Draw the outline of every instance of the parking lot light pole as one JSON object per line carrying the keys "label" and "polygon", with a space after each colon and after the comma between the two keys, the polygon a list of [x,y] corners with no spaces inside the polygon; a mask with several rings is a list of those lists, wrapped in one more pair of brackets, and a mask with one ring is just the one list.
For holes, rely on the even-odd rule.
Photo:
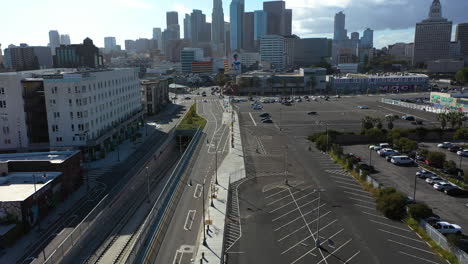
{"label": "parking lot light pole", "polygon": [[217,156],[218,150],[218,144],[216,139],[215,141],[215,184],[218,185],[219,185],[218,180],[218,160]]}
{"label": "parking lot light pole", "polygon": [[463,156],[461,154],[460,156],[459,167],[461,171],[462,169],[462,160]]}
{"label": "parking lot light pole", "polygon": [[205,211],[205,200],[204,202],[205,194],[205,180],[203,181],[202,192],[202,200],[201,198],[202,204],[202,209],[203,227],[203,245],[206,246],[207,246],[206,235],[205,224],[206,226]]}

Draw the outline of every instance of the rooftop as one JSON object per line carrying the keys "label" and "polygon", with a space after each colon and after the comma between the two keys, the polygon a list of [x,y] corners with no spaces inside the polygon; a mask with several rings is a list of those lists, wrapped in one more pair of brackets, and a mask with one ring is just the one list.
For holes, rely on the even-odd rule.
{"label": "rooftop", "polygon": [[20,172],[16,173],[11,173],[6,176],[0,178],[0,202],[23,201],[25,200],[37,191],[48,184],[57,177],[61,175],[61,172]]}
{"label": "rooftop", "polygon": [[374,78],[406,78],[419,77],[423,77],[428,78],[428,76],[424,74],[408,73],[391,73],[371,74],[351,74],[349,73],[343,76],[334,76],[334,78],[339,79],[353,79]]}
{"label": "rooftop", "polygon": [[19,161],[48,161],[51,163],[61,163],[65,161],[69,158],[80,152],[78,151],[59,151],[55,152],[53,151],[51,152],[38,152],[22,153],[0,154],[0,162]]}

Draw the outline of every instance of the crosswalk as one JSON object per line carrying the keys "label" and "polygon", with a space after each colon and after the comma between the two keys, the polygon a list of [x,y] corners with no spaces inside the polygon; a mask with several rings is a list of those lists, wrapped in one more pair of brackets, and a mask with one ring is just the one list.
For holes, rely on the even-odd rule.
{"label": "crosswalk", "polygon": [[92,187],[96,185],[100,180],[102,176],[113,169],[115,165],[114,166],[110,166],[97,169],[90,169],[87,174],[87,176],[89,179],[89,185]]}

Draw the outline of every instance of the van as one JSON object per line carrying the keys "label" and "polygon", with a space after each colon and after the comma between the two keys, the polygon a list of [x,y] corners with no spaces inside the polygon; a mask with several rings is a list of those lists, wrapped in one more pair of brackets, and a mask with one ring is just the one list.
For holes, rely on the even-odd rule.
{"label": "van", "polygon": [[414,161],[410,158],[407,156],[393,156],[391,160],[391,163],[397,165],[410,165],[414,163]]}

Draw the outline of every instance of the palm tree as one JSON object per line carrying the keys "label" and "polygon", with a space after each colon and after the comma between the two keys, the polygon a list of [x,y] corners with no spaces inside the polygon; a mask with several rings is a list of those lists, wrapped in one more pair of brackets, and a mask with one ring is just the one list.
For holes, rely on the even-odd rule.
{"label": "palm tree", "polygon": [[362,118],[361,122],[362,124],[362,128],[363,130],[367,130],[373,128],[374,126],[375,119],[369,116],[364,116],[366,117]]}
{"label": "palm tree", "polygon": [[438,113],[437,120],[440,122],[442,130],[443,129],[445,129],[447,125],[448,116],[447,113],[440,113],[439,115]]}

